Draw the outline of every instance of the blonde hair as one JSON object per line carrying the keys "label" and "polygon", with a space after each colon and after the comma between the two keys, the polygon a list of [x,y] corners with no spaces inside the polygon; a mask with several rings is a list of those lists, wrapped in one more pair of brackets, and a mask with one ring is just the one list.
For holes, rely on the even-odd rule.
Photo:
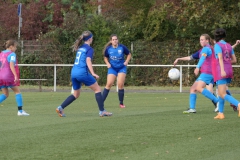
{"label": "blonde hair", "polygon": [[6,49],[10,47],[11,46],[15,46],[16,45],[17,47],[18,43],[16,40],[9,40],[7,41],[3,44],[4,49],[5,48]]}
{"label": "blonde hair", "polygon": [[214,42],[212,38],[207,34],[203,34],[200,36],[204,36],[206,40],[209,40],[209,43],[212,47],[214,44]]}
{"label": "blonde hair", "polygon": [[93,34],[89,31],[84,31],[78,38],[74,43],[72,47],[73,49],[72,50],[73,52],[77,51],[82,42],[84,38],[89,36]]}
{"label": "blonde hair", "polygon": [[104,55],[107,47],[111,45],[112,45],[111,40],[113,39],[111,38],[115,36],[118,37],[116,34],[112,34],[109,39],[109,42],[106,44],[105,45],[103,51],[103,55]]}

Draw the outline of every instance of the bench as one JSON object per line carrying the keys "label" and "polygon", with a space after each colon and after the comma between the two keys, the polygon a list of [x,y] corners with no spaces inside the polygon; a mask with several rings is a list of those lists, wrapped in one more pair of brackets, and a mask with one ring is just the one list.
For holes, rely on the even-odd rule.
{"label": "bench", "polygon": [[39,92],[42,92],[42,81],[46,81],[48,79],[18,79],[21,81],[38,81],[39,85]]}

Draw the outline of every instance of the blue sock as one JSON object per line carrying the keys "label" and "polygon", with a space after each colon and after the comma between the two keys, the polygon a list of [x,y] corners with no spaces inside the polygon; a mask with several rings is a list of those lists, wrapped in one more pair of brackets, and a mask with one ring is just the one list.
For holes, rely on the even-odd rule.
{"label": "blue sock", "polygon": [[104,111],[104,104],[103,97],[101,93],[102,92],[97,92],[99,93],[95,93],[95,97],[98,104],[98,106],[100,111]]}
{"label": "blue sock", "polygon": [[118,94],[119,100],[121,105],[123,105],[124,95],[124,89],[120,89],[119,91],[118,89]]}
{"label": "blue sock", "polygon": [[226,90],[226,93],[231,96],[231,94],[230,90]]}
{"label": "blue sock", "polygon": [[224,106],[225,100],[220,97],[219,98],[219,113],[223,113],[224,111]]}
{"label": "blue sock", "polygon": [[224,98],[224,100],[225,100],[234,105],[238,107],[239,101],[237,100],[233,97],[227,94],[226,94]]}
{"label": "blue sock", "polygon": [[15,96],[18,108],[19,111],[22,111],[23,102],[22,98],[22,94],[20,93],[18,94],[15,95]]}
{"label": "blue sock", "polygon": [[75,100],[77,99],[72,95],[70,95],[61,105],[61,106],[63,109],[69,105]]}
{"label": "blue sock", "polygon": [[108,96],[109,90],[105,88],[104,88],[102,96],[103,100],[104,101],[105,101],[107,96]]}
{"label": "blue sock", "polygon": [[0,103],[1,103],[8,97],[4,94],[0,95]]}
{"label": "blue sock", "polygon": [[218,98],[213,95],[210,91],[205,88],[204,88],[202,92],[202,96],[203,95],[211,100],[215,103],[217,103],[218,102]]}
{"label": "blue sock", "polygon": [[190,93],[189,101],[190,109],[195,109],[196,102],[197,96],[195,93]]}

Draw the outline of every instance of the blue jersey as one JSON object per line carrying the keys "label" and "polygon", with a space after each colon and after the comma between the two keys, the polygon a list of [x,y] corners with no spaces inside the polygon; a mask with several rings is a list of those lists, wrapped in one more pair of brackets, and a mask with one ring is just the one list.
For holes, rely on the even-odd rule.
{"label": "blue jersey", "polygon": [[[12,53],[8,55],[7,60],[9,63],[12,62],[15,64],[16,64],[16,55],[13,51]],[[2,51],[2,53],[8,53],[11,51],[9,50],[6,50]]]}
{"label": "blue jersey", "polygon": [[93,58],[93,54],[94,52],[93,48],[86,44],[83,44],[83,45],[79,47],[77,51],[75,60],[74,65],[72,69],[71,74],[73,76],[82,76],[87,75],[89,71],[88,70],[87,62],[86,61],[87,57],[91,58],[91,59]]}
{"label": "blue jersey", "polygon": [[115,48],[112,46],[108,46],[105,51],[105,55],[104,56],[108,58],[109,58],[109,63],[110,63],[112,68],[120,68],[124,67],[124,61],[125,63],[124,55],[128,55],[130,53],[127,47],[121,44],[119,44],[117,48]]}

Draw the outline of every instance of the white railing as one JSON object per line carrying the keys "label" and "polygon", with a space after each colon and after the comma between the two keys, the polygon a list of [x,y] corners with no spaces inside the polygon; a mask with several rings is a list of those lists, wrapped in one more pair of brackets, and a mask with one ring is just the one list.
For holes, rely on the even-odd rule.
{"label": "white railing", "polygon": [[[170,68],[172,67],[179,68],[180,72],[180,80],[179,78],[180,83],[180,87],[179,91],[182,92],[182,71],[183,67],[196,67],[196,65],[175,65],[177,66],[171,65],[141,65],[135,64],[137,65],[128,65],[128,67],[170,67]],[[57,67],[73,66],[73,64],[18,64],[18,66],[50,66],[54,67],[54,85],[53,83],[54,88],[53,91],[56,92],[57,80],[56,82],[57,72]],[[101,67],[102,66],[107,66],[104,64],[93,64],[93,66]],[[240,67],[240,65],[233,65],[233,67]]]}

